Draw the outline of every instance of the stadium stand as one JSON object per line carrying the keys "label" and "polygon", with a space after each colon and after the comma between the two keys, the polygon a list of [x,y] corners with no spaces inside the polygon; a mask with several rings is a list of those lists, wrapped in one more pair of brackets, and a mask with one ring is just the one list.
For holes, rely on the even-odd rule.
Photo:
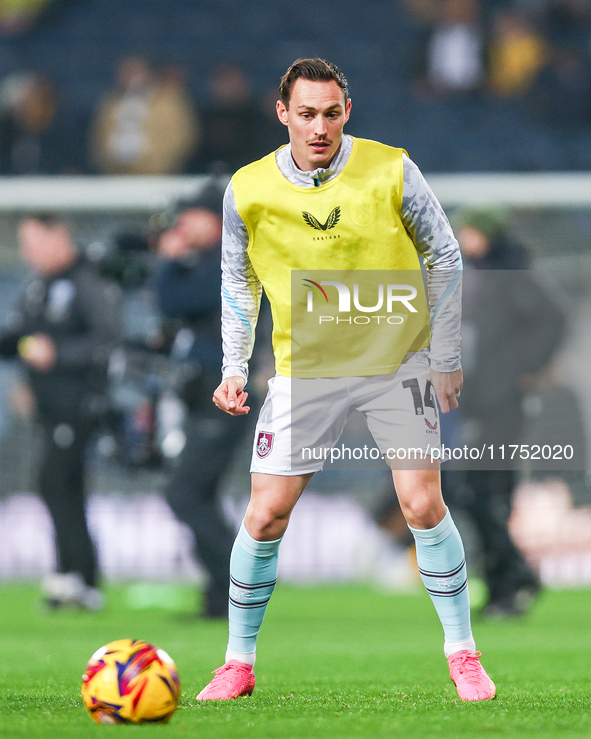
{"label": "stadium stand", "polygon": [[[33,28],[19,35],[5,36],[0,45],[0,75],[23,70],[43,70],[59,90],[63,124],[77,150],[78,172],[91,171],[85,152],[86,124],[99,99],[110,87],[114,69],[125,54],[146,54],[155,64],[176,65],[186,69],[191,90],[198,107],[207,100],[207,73],[220,61],[241,64],[253,79],[255,92],[263,97],[278,81],[286,65],[296,57],[319,55],[332,59],[347,71],[357,109],[350,133],[405,146],[424,171],[502,171],[583,170],[591,167],[591,116],[589,106],[577,112],[578,123],[548,117],[543,108],[543,96],[538,88],[533,87],[534,103],[526,97],[499,98],[484,90],[473,96],[441,99],[416,96],[417,65],[428,29],[400,3],[377,0],[365,12],[355,0],[302,2],[290,6],[266,0],[248,3],[231,0],[210,3],[181,0],[165,3],[154,0],[56,0]],[[573,21],[566,0],[552,0],[544,17],[541,4],[527,3],[539,12],[534,19],[551,44],[581,50],[577,100],[587,101],[589,13]],[[491,30],[498,4],[490,0],[480,9],[486,33]]]}

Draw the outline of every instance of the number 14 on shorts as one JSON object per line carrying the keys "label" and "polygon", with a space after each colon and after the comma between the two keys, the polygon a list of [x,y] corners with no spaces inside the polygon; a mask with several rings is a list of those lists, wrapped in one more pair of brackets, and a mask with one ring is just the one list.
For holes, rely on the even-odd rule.
{"label": "number 14 on shorts", "polygon": [[421,391],[418,379],[416,377],[402,382],[402,388],[409,388],[412,394],[416,415],[425,415],[425,407],[436,409],[431,383],[429,379],[426,380],[424,395]]}

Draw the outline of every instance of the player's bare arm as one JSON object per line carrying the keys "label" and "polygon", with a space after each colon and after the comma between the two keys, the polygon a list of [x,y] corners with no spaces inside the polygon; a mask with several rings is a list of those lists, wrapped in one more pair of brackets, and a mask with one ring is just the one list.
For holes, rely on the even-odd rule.
{"label": "player's bare arm", "polygon": [[463,373],[461,369],[451,372],[439,372],[432,369],[430,373],[430,377],[431,383],[436,395],[442,413],[448,413],[450,410],[458,408],[458,400],[463,384]]}
{"label": "player's bare arm", "polygon": [[244,390],[245,382],[244,378],[237,376],[227,378],[218,386],[213,395],[213,401],[217,408],[233,416],[246,415],[250,411],[250,407],[245,404],[249,394]]}

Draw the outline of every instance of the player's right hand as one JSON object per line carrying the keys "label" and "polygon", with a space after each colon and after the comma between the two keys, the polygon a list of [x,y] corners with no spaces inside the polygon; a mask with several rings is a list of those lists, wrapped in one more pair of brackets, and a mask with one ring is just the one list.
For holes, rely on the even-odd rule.
{"label": "player's right hand", "polygon": [[214,393],[212,399],[216,407],[233,416],[246,415],[250,411],[250,407],[244,405],[248,397],[248,393],[244,391],[245,380],[239,376],[226,378],[218,387]]}

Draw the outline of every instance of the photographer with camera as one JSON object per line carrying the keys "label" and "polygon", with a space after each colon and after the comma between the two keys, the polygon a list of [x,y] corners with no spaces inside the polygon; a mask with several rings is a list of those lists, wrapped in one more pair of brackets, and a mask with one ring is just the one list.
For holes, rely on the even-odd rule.
{"label": "photographer with camera", "polygon": [[161,263],[155,279],[155,289],[160,309],[167,323],[167,332],[172,334],[170,353],[171,359],[189,364],[191,371],[181,392],[187,411],[184,429],[186,440],[172,478],[165,491],[167,501],[178,518],[189,526],[194,534],[196,555],[209,574],[210,581],[205,591],[201,615],[206,618],[221,618],[227,616],[229,560],[235,533],[223,516],[219,496],[221,477],[228,468],[234,451],[248,428],[248,418],[235,419],[219,413],[210,400],[217,385],[222,354],[220,328],[221,298],[220,294],[222,214],[223,190],[213,182],[193,201],[180,204],[173,224],[160,235],[157,250]]}

